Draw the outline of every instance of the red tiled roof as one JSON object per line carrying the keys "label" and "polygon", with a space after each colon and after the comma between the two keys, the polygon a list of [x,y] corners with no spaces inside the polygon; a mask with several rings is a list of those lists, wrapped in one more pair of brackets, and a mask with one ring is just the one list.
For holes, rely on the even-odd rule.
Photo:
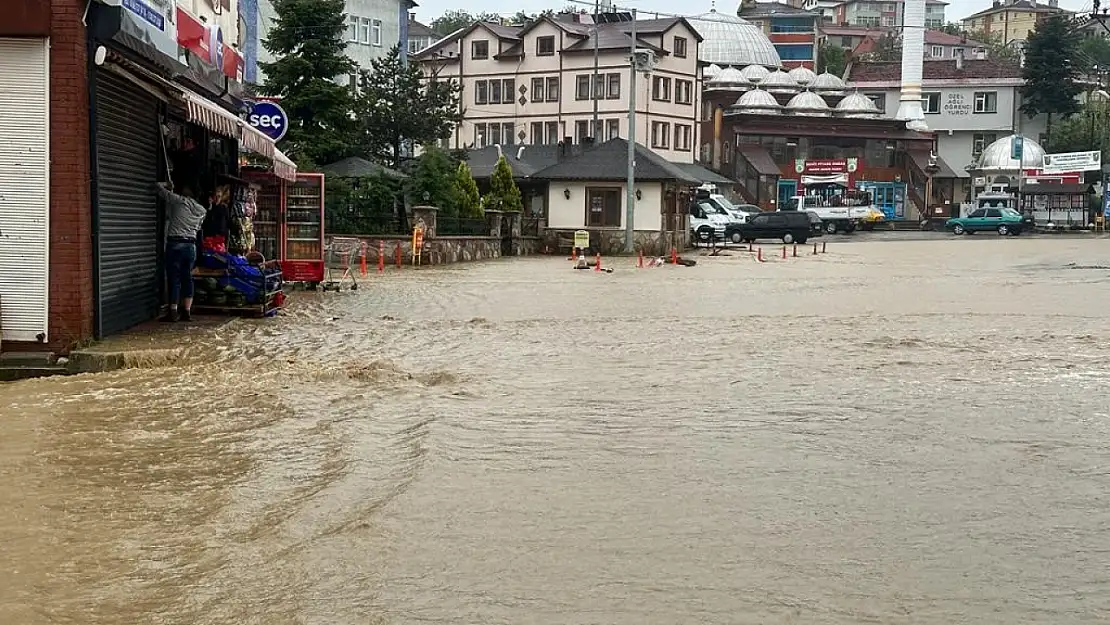
{"label": "red tiled roof", "polygon": [[964,37],[937,30],[926,30],[925,35],[925,43],[929,45],[959,46],[984,47],[984,44]]}
{"label": "red tiled roof", "polygon": [[[956,60],[925,60],[923,64],[923,80],[944,80],[1018,78],[1022,78],[1022,70],[1019,64],[990,59],[976,60],[963,60],[963,69],[956,69]],[[847,82],[896,82],[901,80],[901,62],[861,62],[851,64]]]}

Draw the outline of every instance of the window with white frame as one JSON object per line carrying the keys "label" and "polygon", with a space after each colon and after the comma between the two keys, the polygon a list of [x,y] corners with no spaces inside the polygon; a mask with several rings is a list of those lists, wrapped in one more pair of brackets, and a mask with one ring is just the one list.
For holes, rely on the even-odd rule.
{"label": "window with white frame", "polygon": [[621,73],[611,73],[607,75],[607,89],[605,97],[608,99],[619,99],[621,90]]}
{"label": "window with white frame", "polygon": [[498,123],[492,123],[487,125],[487,131],[489,138],[489,143],[492,145],[499,145],[503,143],[502,136],[502,126]]}
{"label": "window with white frame", "polygon": [[491,145],[487,142],[486,125],[484,124],[475,124],[474,129],[474,148],[482,148]]}
{"label": "window with white frame", "polygon": [[579,120],[575,122],[575,141],[580,144],[584,143],[587,138],[591,136],[589,128],[589,122],[585,120]]}
{"label": "window with white frame", "polygon": [[585,74],[579,74],[576,79],[576,100],[586,100],[590,99],[590,93],[591,75]]}
{"label": "window with white frame", "polygon": [[546,90],[547,102],[560,102],[559,77],[548,77],[546,80]]}
{"label": "window with white frame", "polygon": [[371,20],[367,18],[360,18],[359,43],[365,44],[369,44],[371,40]]}
{"label": "window with white frame", "polygon": [[360,18],[356,16],[348,16],[347,40],[350,42],[357,43],[359,39],[359,28]]}
{"label": "window with white frame", "polygon": [[975,92],[974,96],[973,113],[997,113],[997,92]]}
{"label": "window with white frame", "polygon": [[972,158],[977,159],[985,149],[988,146],[997,140],[997,133],[975,133],[973,136],[973,143]]}
{"label": "window with white frame", "polygon": [[477,81],[475,84],[475,104],[482,105],[489,103],[489,98],[488,85],[487,81]]}
{"label": "window with white frame", "polygon": [[543,77],[537,77],[531,79],[531,100],[534,102],[545,102],[546,100],[545,88],[546,82]]}
{"label": "window with white frame", "polygon": [[693,85],[692,81],[676,79],[674,85],[675,95],[674,102],[677,104],[684,104],[688,105],[692,103]]}
{"label": "window with white frame", "polygon": [[377,19],[372,20],[371,33],[371,43],[373,46],[380,47],[382,46],[382,21]]}
{"label": "window with white frame", "polygon": [[922,106],[924,114],[940,114],[941,92],[924,92],[921,94],[922,100]]}
{"label": "window with white frame", "polygon": [[674,149],[682,151],[690,151],[692,142],[692,126],[683,124],[675,124],[674,129]]}
{"label": "window with white frame", "polygon": [[611,140],[619,137],[620,119],[610,119],[606,121],[606,140]]}
{"label": "window with white frame", "polygon": [[545,122],[545,143],[552,145],[557,144],[561,139],[561,132],[560,123],[556,121]]}
{"label": "window with white frame", "polygon": [[942,58],[944,54],[944,49],[942,46],[934,45],[930,47],[930,53],[931,57],[936,58]]}
{"label": "window with white frame", "polygon": [[518,138],[515,133],[515,123],[511,122],[501,123],[502,129],[502,140],[504,144],[509,145],[515,144]]}
{"label": "window with white frame", "polygon": [[539,145],[543,144],[544,136],[544,126],[543,122],[531,122],[530,128],[531,130],[530,143],[534,145]]}
{"label": "window with white frame", "polygon": [[651,138],[652,148],[669,149],[670,145],[670,122],[652,122]]}
{"label": "window with white frame", "polygon": [[652,99],[658,101],[665,101],[669,102],[671,99],[671,78],[667,77],[661,77],[655,76],[653,82]]}

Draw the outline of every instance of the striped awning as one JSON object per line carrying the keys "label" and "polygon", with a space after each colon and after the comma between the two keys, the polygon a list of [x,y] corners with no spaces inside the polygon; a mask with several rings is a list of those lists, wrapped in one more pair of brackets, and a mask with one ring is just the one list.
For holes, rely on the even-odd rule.
{"label": "striped awning", "polygon": [[246,122],[240,119],[241,133],[240,148],[247,150],[273,160],[274,157],[275,147],[273,140],[260,131],[246,123]]}
{"label": "striped awning", "polygon": [[218,134],[239,140],[242,134],[241,130],[242,122],[239,117],[196,94],[187,90],[183,90],[182,96],[186,104],[187,120]]}
{"label": "striped awning", "polygon": [[275,175],[286,180],[292,181],[296,181],[296,165],[283,153],[275,147],[274,150],[274,171]]}

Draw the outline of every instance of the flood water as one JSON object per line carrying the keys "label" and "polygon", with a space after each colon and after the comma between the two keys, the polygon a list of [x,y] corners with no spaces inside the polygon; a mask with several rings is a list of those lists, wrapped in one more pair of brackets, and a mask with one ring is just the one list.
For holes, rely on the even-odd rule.
{"label": "flood water", "polygon": [[375,277],[356,292],[300,296],[284,317],[184,335],[188,364],[0,385],[0,623],[16,625],[217,625],[614,624],[1106,624],[1110,614],[1110,267],[1110,241],[983,237],[921,242],[852,242],[828,236],[829,254],[758,264],[745,255],[702,260],[699,266],[633,270],[633,261],[617,259],[615,274],[574,271],[560,258],[517,259]]}

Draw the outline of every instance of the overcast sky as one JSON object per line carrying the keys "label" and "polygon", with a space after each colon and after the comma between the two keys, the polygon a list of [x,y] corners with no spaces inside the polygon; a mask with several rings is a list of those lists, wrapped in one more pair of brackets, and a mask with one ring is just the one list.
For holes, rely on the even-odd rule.
{"label": "overcast sky", "polygon": [[[446,11],[454,9],[464,8],[472,12],[492,12],[510,16],[521,10],[533,13],[549,8],[560,9],[564,4],[563,0],[473,0],[464,3],[457,0],[417,0],[419,6],[415,9],[419,22],[428,23]],[[635,8],[641,11],[650,12],[654,10],[667,13],[681,12],[695,14],[707,12],[711,7],[711,0],[695,0],[689,3],[676,3],[672,0],[616,0],[614,4],[622,7]],[[954,21],[983,9],[991,4],[991,0],[950,0],[946,14],[949,21]],[[1060,0],[1061,7],[1076,11],[1089,11],[1091,7],[1091,0]],[[738,2],[719,2],[716,7],[720,11],[735,11]],[[586,7],[588,5],[575,3],[576,6]]]}

